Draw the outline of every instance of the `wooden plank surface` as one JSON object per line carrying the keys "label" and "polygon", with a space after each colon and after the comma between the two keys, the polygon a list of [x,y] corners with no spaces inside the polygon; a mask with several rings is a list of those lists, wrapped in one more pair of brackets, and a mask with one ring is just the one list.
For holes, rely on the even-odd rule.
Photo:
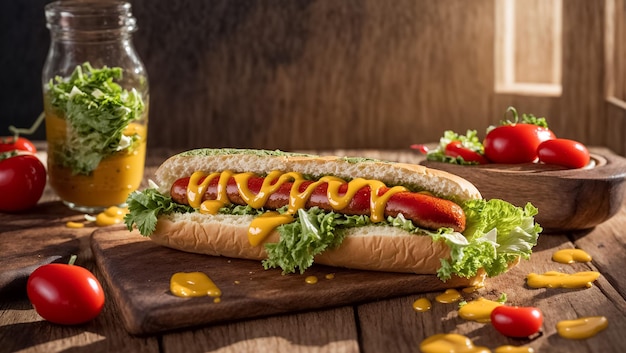
{"label": "wooden plank surface", "polygon": [[[457,316],[458,303],[450,304],[437,303],[434,298],[438,293],[430,293],[425,296],[433,302],[432,310],[422,313],[416,313],[410,305],[421,296],[412,296],[359,306],[357,311],[363,339],[363,353],[387,351],[400,352],[415,352],[415,348],[425,338],[438,333],[458,333],[468,336],[478,345],[485,346],[492,350],[502,345],[527,345],[540,352],[623,352],[624,334],[626,327],[626,301],[611,285],[606,277],[601,276],[592,288],[584,289],[533,289],[526,286],[525,277],[529,272],[542,273],[553,270],[571,273],[597,269],[594,264],[580,264],[564,265],[552,261],[551,257],[555,250],[574,247],[564,235],[551,235],[540,237],[539,243],[532,256],[531,261],[524,261],[507,273],[488,280],[484,288],[472,294],[463,294],[467,301],[479,297],[495,300],[504,292],[507,296],[507,305],[534,306],[540,308],[544,315],[544,323],[541,336],[531,340],[508,338],[498,333],[491,325],[467,321]],[[609,327],[595,337],[584,340],[568,340],[560,337],[556,332],[555,326],[558,321],[598,315],[607,316]],[[626,266],[626,262],[621,258],[622,266]],[[385,323],[380,322],[381,317],[385,317]]]}
{"label": "wooden plank surface", "polygon": [[573,234],[571,237],[576,247],[584,249],[593,257],[593,263],[604,275],[607,281],[626,299],[626,205],[623,205],[618,214],[613,218],[599,225],[594,229]]}
{"label": "wooden plank surface", "polygon": [[[178,352],[182,350],[202,352],[376,352],[381,351],[416,352],[422,339],[430,334],[454,332],[465,333],[476,342],[492,349],[507,342],[517,345],[528,343],[538,352],[621,352],[624,341],[626,278],[626,208],[622,208],[615,216],[592,230],[577,234],[567,233],[540,237],[540,243],[530,261],[525,261],[505,275],[489,280],[485,288],[471,295],[463,294],[469,299],[480,295],[492,300],[505,292],[510,304],[540,306],[545,316],[544,335],[533,341],[510,340],[496,334],[488,324],[475,324],[458,318],[455,304],[434,304],[431,312],[415,313],[410,305],[420,296],[415,294],[357,305],[247,320],[139,337],[128,334],[122,323],[121,312],[105,279],[94,262],[89,246],[83,235],[66,238],[78,243],[79,263],[94,271],[104,284],[108,299],[101,315],[89,324],[72,327],[57,326],[43,321],[35,312],[22,294],[10,297],[0,294],[0,352],[109,352],[114,351],[137,352]],[[38,209],[32,213],[17,215],[0,215],[0,241],[16,242],[19,232],[41,224],[28,240],[28,244],[15,248],[27,254],[37,249],[59,250],[64,248],[47,237],[70,233],[45,231],[45,224],[63,224],[46,218],[36,221],[41,215]],[[552,269],[570,272],[587,269],[597,269],[602,275],[592,288],[577,290],[547,289],[528,289],[523,280],[530,271],[540,272]],[[559,320],[579,315],[606,315],[609,319],[609,327],[593,339],[578,341],[563,340],[554,333],[554,324]],[[592,264],[560,265],[551,261],[550,257],[555,249],[577,246],[590,253],[594,259]],[[332,151],[333,154],[362,155],[393,160],[419,162],[421,156],[409,151],[345,151]],[[59,204],[45,203],[39,207],[54,209],[59,219],[82,219],[82,214],[71,215]],[[155,166],[172,153],[166,151],[154,152],[146,173],[146,179],[152,176]],[[432,299],[441,291],[422,294]],[[55,200],[49,193],[45,201]],[[65,251],[74,252],[73,246]],[[6,260],[2,265],[11,265]]]}
{"label": "wooden plank surface", "polygon": [[[421,275],[352,270],[316,265],[308,269],[305,274],[282,275],[280,269],[264,270],[260,261],[233,259],[188,253],[163,247],[142,236],[136,231],[130,232],[124,228],[105,228],[93,233],[91,243],[95,258],[118,305],[126,328],[133,334],[148,334],[200,325],[212,324],[280,314],[356,304],[414,293],[434,291],[462,286],[457,278],[443,282],[433,275]],[[222,291],[221,301],[215,304],[212,297],[180,298],[172,295],[169,289],[170,277],[177,272],[198,272],[205,272]],[[318,277],[318,284],[308,284],[304,279],[308,276]],[[332,279],[324,278],[330,274],[334,275]]]}
{"label": "wooden plank surface", "polygon": [[164,353],[185,351],[189,349],[189,343],[193,342],[194,350],[202,352],[238,353],[242,352],[309,353],[359,353],[358,328],[353,307],[347,306],[341,308],[302,313],[298,314],[274,316],[267,318],[213,326],[174,334],[164,334],[162,341]]}

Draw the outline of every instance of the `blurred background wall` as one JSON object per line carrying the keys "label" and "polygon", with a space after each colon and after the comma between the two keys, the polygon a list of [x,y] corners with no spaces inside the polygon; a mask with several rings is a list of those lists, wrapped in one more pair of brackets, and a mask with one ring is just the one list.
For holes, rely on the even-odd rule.
{"label": "blurred background wall", "polygon": [[[149,72],[151,94],[149,145],[181,149],[197,147],[241,147],[293,149],[365,148],[402,149],[413,143],[437,141],[445,130],[477,129],[482,135],[487,125],[499,123],[507,106],[515,106],[519,111],[547,117],[551,127],[559,136],[576,139],[587,144],[606,146],[620,154],[626,153],[624,44],[624,0],[547,0],[342,0],[131,0],[139,26],[133,41]],[[7,125],[30,126],[42,109],[40,76],[50,40],[43,16],[44,0],[6,0],[0,13],[0,67],[4,70],[0,98],[0,135],[8,134]],[[44,139],[43,126],[33,138]]]}

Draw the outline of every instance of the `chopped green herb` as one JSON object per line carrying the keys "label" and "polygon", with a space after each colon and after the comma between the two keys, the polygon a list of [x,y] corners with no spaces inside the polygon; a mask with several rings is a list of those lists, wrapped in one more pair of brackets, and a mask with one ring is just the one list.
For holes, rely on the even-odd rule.
{"label": "chopped green herb", "polygon": [[53,150],[56,160],[65,167],[71,168],[73,174],[81,174],[88,175],[97,167],[102,159],[123,150],[131,151],[139,139],[140,135],[128,136],[122,134],[130,122],[141,119],[145,109],[145,105],[140,93],[134,89],[127,91],[114,81],[122,79],[122,69],[117,67],[111,68],[105,67],[95,70],[88,62],[78,66],[69,78],[56,77],[49,82],[47,93],[51,106],[59,112],[60,118],[64,118],[69,127],[67,141]]}

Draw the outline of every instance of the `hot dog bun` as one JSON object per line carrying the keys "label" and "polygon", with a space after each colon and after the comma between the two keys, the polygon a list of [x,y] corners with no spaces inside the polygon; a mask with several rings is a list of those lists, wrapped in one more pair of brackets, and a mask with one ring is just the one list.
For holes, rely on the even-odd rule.
{"label": "hot dog bun", "polygon": [[[440,266],[440,259],[449,257],[449,248],[442,242],[433,243],[430,237],[416,236],[395,227],[365,226],[349,229],[345,239],[339,248],[326,251],[315,258],[315,263],[333,266],[357,269],[424,274],[434,274]],[[216,256],[261,260],[267,257],[264,246],[251,246],[247,237],[248,227],[254,216],[214,215],[205,215],[198,213],[177,213],[159,219],[156,230],[151,236],[152,240],[161,245],[185,251]],[[266,241],[270,243],[278,242],[278,232],[273,232]]]}
{"label": "hot dog bun", "polygon": [[[388,185],[403,185],[419,191],[427,191],[438,197],[461,203],[471,200],[481,200],[480,192],[468,181],[452,174],[418,165],[332,156],[322,157],[276,151],[266,151],[235,149],[199,149],[181,153],[166,160],[157,170],[155,180],[162,194],[169,194],[169,190],[176,180],[189,176],[197,171],[216,172],[227,170],[235,172],[251,172],[264,175],[272,171],[296,172],[312,176],[330,175],[349,180],[357,177],[382,181]],[[442,259],[449,259],[452,255],[447,241],[434,241],[432,236],[417,235],[396,227],[376,225],[367,225],[348,229],[341,245],[333,249],[328,249],[315,256],[314,263],[357,269],[436,275],[442,266]],[[252,246],[248,239],[248,229],[255,216],[229,215],[225,214],[175,213],[159,215],[155,230],[150,235],[151,239],[160,245],[184,251],[217,256],[261,260],[266,259],[268,255],[265,246]],[[462,279],[453,274],[455,285],[476,285],[482,283],[486,273],[480,269]],[[265,243],[277,243],[280,236],[276,230],[265,239]],[[515,263],[520,256],[509,256],[506,262]]]}
{"label": "hot dog bun", "polygon": [[[430,237],[413,235],[397,228],[389,227],[366,226],[348,230],[348,234],[339,248],[328,250],[315,257],[315,263],[324,265],[364,270],[435,275],[441,264],[441,260],[449,257],[449,249],[444,242],[433,242]],[[215,256],[256,260],[268,258],[264,246],[251,246],[247,237],[248,226],[253,216],[213,215],[202,215],[198,213],[176,214],[162,217],[158,223],[156,231],[149,237],[157,244],[182,251]],[[445,282],[451,287],[474,286],[482,286],[487,275],[481,270],[469,278],[454,276]],[[268,237],[267,242],[277,242],[279,237],[278,232],[274,232]]]}
{"label": "hot dog bun", "polygon": [[473,184],[462,178],[446,172],[425,167],[421,165],[398,163],[359,158],[349,158],[334,156],[317,156],[277,151],[234,149],[198,149],[185,152],[171,157],[160,166],[156,173],[156,181],[162,192],[167,192],[175,181],[179,178],[190,175],[196,171],[214,171],[231,170],[237,172],[249,172],[265,174],[273,170],[302,172],[302,174],[315,176],[330,175],[348,179],[358,177],[379,180],[390,185],[411,185],[430,192],[439,197],[461,201],[481,198],[481,194]]}

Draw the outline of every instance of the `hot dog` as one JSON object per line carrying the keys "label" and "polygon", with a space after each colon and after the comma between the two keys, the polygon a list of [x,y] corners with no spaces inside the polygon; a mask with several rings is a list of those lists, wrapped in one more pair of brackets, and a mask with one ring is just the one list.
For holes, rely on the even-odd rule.
{"label": "hot dog", "polygon": [[[417,193],[405,191],[394,194],[387,200],[384,210],[384,215],[388,217],[395,217],[402,213],[406,219],[411,220],[416,226],[434,230],[444,227],[449,227],[461,233],[465,227],[465,216],[461,207],[454,202],[436,197],[425,193]],[[344,214],[351,215],[366,215],[371,213],[371,189],[367,186],[359,189],[351,199],[347,206],[337,210],[333,206],[328,197],[328,183],[320,183],[313,191],[306,201],[305,208],[318,207],[326,211],[339,211]],[[290,195],[294,182],[284,182],[276,191],[271,194],[265,203],[264,208],[273,210],[288,206]],[[174,202],[181,204],[189,204],[187,194],[190,178],[186,177],[177,180],[172,186],[170,194]],[[235,178],[229,178],[226,191],[229,201],[242,206],[247,204],[241,196]],[[218,191],[218,178],[214,178],[208,185],[201,201],[217,199]],[[257,195],[261,189],[265,178],[259,177],[251,177],[248,182],[248,188]],[[304,181],[299,185],[298,192],[303,192],[315,181]],[[339,188],[339,193],[343,195],[348,191],[348,183],[344,182]],[[382,196],[391,189],[385,187],[378,191],[378,196]]]}
{"label": "hot dog", "polygon": [[503,272],[521,258],[528,258],[541,230],[532,217],[538,212],[532,205],[517,207],[501,200],[483,200],[478,190],[469,182],[457,176],[417,165],[363,159],[328,156],[324,157],[278,151],[231,149],[197,149],[172,156],[158,168],[154,187],[132,193],[128,199],[129,213],[124,220],[130,231],[136,226],[141,233],[159,244],[180,250],[211,255],[262,260],[264,268],[281,267],[285,273],[304,271],[314,263],[367,270],[437,274],[443,281],[452,277],[467,279],[467,283],[481,282],[484,275],[492,276]]}

